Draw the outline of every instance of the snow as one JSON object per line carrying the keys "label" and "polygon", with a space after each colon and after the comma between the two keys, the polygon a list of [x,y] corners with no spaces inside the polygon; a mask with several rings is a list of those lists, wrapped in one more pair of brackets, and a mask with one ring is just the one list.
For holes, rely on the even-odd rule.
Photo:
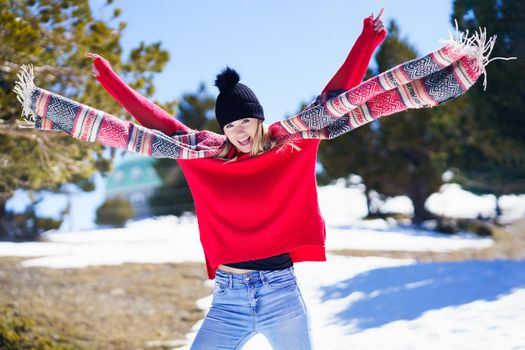
{"label": "snow", "polygon": [[[309,311],[314,343],[317,349],[453,349],[525,349],[525,333],[522,329],[525,322],[525,261],[510,261],[506,260],[421,263],[410,259],[395,259],[376,257],[351,257],[328,254],[327,261],[322,263],[305,262],[294,265],[301,289]],[[198,235],[197,222],[188,217],[184,220],[169,216],[144,220],[128,224],[126,228],[70,232],[53,232],[45,235],[45,242],[18,243],[0,242],[0,256],[20,256],[29,258],[21,262],[25,266],[45,266],[53,268],[80,268],[93,265],[116,265],[128,262],[145,263],[158,263],[192,261],[204,262],[204,258]],[[466,233],[456,236],[437,234],[428,230],[397,226],[386,220],[362,221],[366,204],[359,188],[347,188],[337,185],[319,188],[319,204],[327,222],[327,249],[401,250],[406,251],[448,251],[465,248],[484,248],[494,243],[488,238],[478,238]],[[449,186],[429,199],[428,206],[437,213],[439,208],[448,215],[473,217],[491,212],[484,210],[493,206],[493,199],[471,195],[454,186]],[[499,202],[510,217],[524,216],[525,211],[525,196],[507,196]],[[245,346],[244,350],[260,350],[271,349],[265,338],[258,335]],[[407,210],[411,210],[404,198],[400,197],[384,204]],[[205,310],[211,305],[210,296],[196,302]],[[192,333],[187,335],[189,345],[200,323],[196,323]]]}
{"label": "snow", "polygon": [[[358,349],[362,350],[389,349],[466,349],[525,349],[525,333],[522,328],[525,323],[525,261],[471,261],[447,263],[420,263],[407,259],[393,259],[373,257],[359,258],[329,255],[325,263],[302,263],[295,266],[302,294],[307,304],[311,323],[314,348],[336,350]],[[257,335],[247,343],[243,350],[272,350],[264,336]],[[211,305],[211,297],[199,300],[198,305],[206,310]],[[190,344],[199,326],[199,322],[187,337]]]}
{"label": "snow", "polygon": [[[443,185],[439,192],[432,194],[428,199],[425,205],[427,209],[436,214],[450,217],[463,218],[475,218],[479,216],[489,218],[494,217],[496,200],[495,195],[483,195],[479,196],[462,189],[460,185],[451,183]],[[344,181],[338,181],[335,185],[319,187],[318,193],[321,212],[327,221],[334,225],[349,225],[364,217],[367,213],[366,200],[361,186],[345,187]],[[503,212],[502,222],[509,222],[519,218],[525,216],[525,195],[505,195],[500,197],[499,202]],[[412,215],[413,207],[409,198],[404,195],[387,199],[384,203],[375,203],[384,212],[392,212]]]}
{"label": "snow", "polygon": [[[348,225],[360,220],[367,214],[366,199],[361,185],[357,184],[349,188],[345,187],[343,179],[332,185],[317,188],[321,211],[326,221],[334,225]],[[426,203],[426,208],[437,214],[455,217],[475,218],[479,216],[492,218],[495,214],[495,197],[491,195],[478,196],[463,190],[458,184],[444,184],[439,191],[430,196]],[[97,173],[94,178],[95,185],[95,192],[79,192],[74,194],[71,199],[71,216],[65,216],[60,231],[90,230],[96,229],[95,220],[95,210],[104,200],[105,192],[103,178]],[[62,194],[42,193],[42,200],[35,206],[38,216],[59,218],[59,213],[66,207],[68,199],[66,195]],[[509,222],[518,218],[525,216],[525,195],[503,195],[499,200],[503,213],[503,222]],[[405,196],[398,196],[374,203],[384,212],[392,212],[408,214],[413,213],[413,206],[409,198]],[[18,189],[15,194],[6,204],[7,211],[22,212],[31,202],[27,192]]]}
{"label": "snow", "polygon": [[[44,237],[48,242],[30,242],[26,243],[0,242],[0,256],[36,257],[22,262],[24,266],[42,266],[54,268],[78,268],[97,265],[118,265],[126,262],[143,263],[157,263],[191,261],[204,262],[204,257],[198,236],[198,227],[196,221],[179,222],[177,217],[168,217],[148,219],[133,223],[122,229],[108,229],[65,233],[61,232],[48,233]],[[374,220],[369,222],[359,222],[347,227],[327,225],[327,237],[326,246],[328,250],[334,249],[426,251],[442,252],[465,248],[485,248],[494,242],[489,238],[478,238],[471,235],[454,236],[432,233],[427,231],[410,228],[403,229],[381,220]]]}
{"label": "snow", "polygon": [[405,229],[389,225],[385,220],[375,220],[371,223],[363,223],[360,225],[354,225],[334,227],[328,225],[326,244],[327,249],[349,249],[366,250],[415,251],[426,251],[441,252],[467,248],[484,248],[492,245],[493,241],[489,238],[482,238],[474,237],[470,234],[454,235],[449,235],[433,233],[418,229],[407,228]]}
{"label": "snow", "polygon": [[47,234],[44,238],[50,242],[34,242],[24,243],[0,242],[0,256],[10,256],[39,257],[23,261],[22,266],[43,266],[53,268],[79,268],[97,265],[116,265],[128,262],[139,263],[159,263],[193,261],[204,262],[204,255],[198,238],[196,222],[179,223],[177,217],[166,217],[157,219],[148,219],[128,225],[128,227],[121,229],[111,229],[66,233],[60,232]]}

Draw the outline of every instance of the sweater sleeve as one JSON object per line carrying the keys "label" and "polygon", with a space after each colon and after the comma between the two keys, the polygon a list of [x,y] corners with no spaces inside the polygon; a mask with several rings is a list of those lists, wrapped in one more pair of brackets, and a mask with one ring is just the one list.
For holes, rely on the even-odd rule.
{"label": "sweater sleeve", "polygon": [[108,61],[101,57],[94,58],[94,63],[99,73],[97,79],[108,93],[138,121],[142,125],[150,129],[158,130],[167,135],[172,135],[191,132],[192,130],[142,95],[127,85],[112,69]]}
{"label": "sweater sleeve", "polygon": [[[298,137],[303,138],[317,138],[318,133],[314,131],[312,137],[307,137],[309,128],[297,128],[291,124],[296,124],[291,120],[303,117],[310,118],[312,113],[305,113],[306,111],[315,107],[321,105],[331,98],[336,96],[356,86],[361,83],[366,73],[370,61],[375,50],[382,42],[385,38],[386,34],[384,30],[378,33],[374,31],[373,17],[368,17],[363,20],[363,29],[344,62],[317,98],[307,106],[303,112],[297,116],[279,122],[273,123],[270,127],[270,132],[275,139],[285,139]],[[290,128],[283,128],[283,124],[289,121]],[[297,132],[302,132],[302,135],[289,135]],[[310,123],[304,123],[300,122],[302,125]],[[314,114],[316,110],[311,110]]]}
{"label": "sweater sleeve", "polygon": [[322,95],[336,90],[348,90],[358,85],[363,80],[373,53],[378,45],[384,40],[386,33],[384,30],[378,33],[374,31],[373,17],[368,17],[363,20],[363,28],[362,32],[356,41],[343,64],[335,74],[323,90]]}

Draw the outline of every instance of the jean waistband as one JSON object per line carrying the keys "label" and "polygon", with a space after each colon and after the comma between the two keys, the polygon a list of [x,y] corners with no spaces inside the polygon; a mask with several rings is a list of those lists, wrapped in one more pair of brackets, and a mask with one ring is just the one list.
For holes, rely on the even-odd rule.
{"label": "jean waistband", "polygon": [[215,279],[218,282],[226,283],[231,286],[235,284],[242,283],[244,284],[248,282],[254,283],[258,281],[265,281],[272,276],[277,276],[282,274],[287,275],[294,276],[294,266],[288,268],[280,270],[267,270],[255,271],[243,274],[239,274],[227,272],[217,269]]}

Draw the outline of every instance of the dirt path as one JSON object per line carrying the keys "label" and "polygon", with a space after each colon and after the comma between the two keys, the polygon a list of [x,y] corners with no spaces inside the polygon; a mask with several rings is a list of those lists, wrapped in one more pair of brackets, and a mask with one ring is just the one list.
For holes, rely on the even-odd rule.
{"label": "dirt path", "polygon": [[63,339],[81,349],[163,349],[172,348],[183,340],[195,322],[203,317],[203,313],[195,304],[196,299],[209,295],[212,291],[203,284],[206,278],[204,265],[196,263],[166,264],[126,264],[119,266],[102,266],[77,269],[24,268],[18,263],[25,259],[1,257],[0,262],[0,310],[9,310],[34,321],[34,332],[56,339]]}

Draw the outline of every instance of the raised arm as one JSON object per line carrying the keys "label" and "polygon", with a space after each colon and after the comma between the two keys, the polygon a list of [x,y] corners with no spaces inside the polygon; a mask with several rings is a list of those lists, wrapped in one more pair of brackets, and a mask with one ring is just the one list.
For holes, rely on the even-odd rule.
{"label": "raised arm", "polygon": [[23,114],[27,120],[33,122],[33,126],[37,129],[60,131],[83,141],[96,142],[107,146],[126,150],[157,158],[189,159],[215,157],[224,149],[225,141],[225,136],[208,131],[195,131],[169,136],[158,130],[152,129],[123,120],[104,112],[35,86],[33,82],[34,75],[31,67],[23,66],[19,74],[14,91],[23,107]]}
{"label": "raised arm", "polygon": [[138,121],[142,125],[148,128],[158,130],[167,135],[172,135],[191,132],[192,130],[142,95],[130,87],[113,71],[109,62],[100,56],[95,54],[87,54],[86,56],[93,58],[93,73],[96,78],[108,93]]}
{"label": "raised arm", "polygon": [[[307,114],[306,111],[324,103],[331,98],[336,96],[356,86],[361,83],[366,73],[370,61],[375,49],[379,46],[386,36],[386,32],[382,20],[384,11],[383,8],[374,20],[373,14],[363,20],[363,28],[361,33],[347,56],[345,61],[316,99],[306,107],[304,111],[298,115],[307,118],[311,118],[318,113],[314,110]],[[291,137],[302,137],[297,135],[290,135],[296,132],[306,131],[310,129],[317,130],[323,127],[314,126],[315,122],[311,124],[305,123],[312,126],[305,126],[303,122],[296,116],[270,125],[270,131],[272,136],[278,139],[285,139]],[[283,125],[288,125],[288,127],[283,128]],[[316,132],[312,138],[316,138]]]}
{"label": "raised arm", "polygon": [[486,47],[494,45],[495,37],[486,39],[484,31],[480,31],[469,37],[462,33],[458,33],[450,38],[442,48],[423,57],[403,63],[340,94],[322,101],[317,101],[302,112],[290,118],[273,123],[270,127],[273,136],[280,140],[299,138],[320,139],[331,139],[381,117],[411,109],[433,107],[459,96],[467,91],[485,71],[485,67],[490,61]]}
{"label": "raised arm", "polygon": [[323,94],[333,91],[340,90],[348,90],[358,85],[363,80],[373,53],[379,44],[384,40],[386,33],[382,20],[384,9],[383,8],[375,19],[371,16],[364,19],[362,32],[356,41],[343,64],[336,73],[323,90]]}

